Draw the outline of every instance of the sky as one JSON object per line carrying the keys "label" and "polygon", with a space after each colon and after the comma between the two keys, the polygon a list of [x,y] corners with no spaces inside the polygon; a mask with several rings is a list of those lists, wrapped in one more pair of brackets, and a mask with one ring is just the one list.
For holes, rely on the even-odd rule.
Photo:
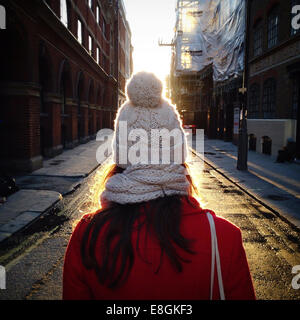
{"label": "sky", "polygon": [[177,0],[123,0],[125,7],[127,20],[128,20],[132,34],[132,44],[134,48],[133,55],[134,73],[141,71],[147,71],[155,73],[163,82],[170,71],[171,53],[171,47],[158,47],[158,40],[161,39],[167,43],[171,43],[174,36],[174,30],[176,18],[176,14],[175,9]]}

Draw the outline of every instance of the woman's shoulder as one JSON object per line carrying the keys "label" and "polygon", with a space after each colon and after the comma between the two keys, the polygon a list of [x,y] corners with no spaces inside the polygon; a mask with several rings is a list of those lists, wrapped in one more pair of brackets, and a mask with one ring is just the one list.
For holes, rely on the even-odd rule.
{"label": "woman's shoulder", "polygon": [[94,215],[93,213],[89,213],[84,215],[80,218],[74,221],[73,224],[73,234],[82,234],[87,227],[91,221]]}
{"label": "woman's shoulder", "polygon": [[240,228],[233,223],[226,219],[226,218],[219,216],[215,214],[214,217],[214,221],[216,226],[216,230],[220,233],[223,234],[224,238],[226,236],[227,239],[231,238],[234,239],[241,238],[241,232]]}
{"label": "woman's shoulder", "polygon": [[194,198],[190,197],[187,199],[183,200],[183,214],[188,224],[192,224],[199,225],[197,224],[205,225],[207,228],[209,225],[207,214],[208,213],[213,217],[216,228],[218,232],[223,234],[227,236],[231,234],[234,237],[238,236],[239,237],[241,233],[240,228],[225,218],[220,216],[210,209],[202,208],[199,202]]}

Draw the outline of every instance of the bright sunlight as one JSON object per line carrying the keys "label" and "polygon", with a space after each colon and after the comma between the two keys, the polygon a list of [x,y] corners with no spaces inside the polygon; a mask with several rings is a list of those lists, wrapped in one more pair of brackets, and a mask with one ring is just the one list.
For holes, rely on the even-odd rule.
{"label": "bright sunlight", "polygon": [[174,36],[174,31],[176,16],[175,10],[177,1],[175,0],[153,0],[149,1],[145,0],[123,0],[124,3],[128,21],[132,32],[132,42],[134,49],[133,56],[134,72],[143,71],[154,72],[165,84],[165,77],[170,73],[171,51],[171,47],[158,47],[158,40],[161,39],[165,42],[170,43]]}

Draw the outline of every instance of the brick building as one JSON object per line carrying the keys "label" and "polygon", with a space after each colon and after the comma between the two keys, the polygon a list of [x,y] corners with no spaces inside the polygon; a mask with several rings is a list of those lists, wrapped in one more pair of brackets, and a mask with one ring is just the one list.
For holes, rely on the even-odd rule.
{"label": "brick building", "polygon": [[269,1],[253,0],[250,3],[249,57],[248,66],[249,71],[248,88],[248,132],[251,137],[251,149],[268,154],[277,155],[278,150],[287,145],[288,138],[297,142],[298,156],[299,158],[300,142],[299,110],[300,76],[300,30],[293,29],[291,22],[293,18],[292,7],[297,4],[300,4],[300,0],[273,0]]}
{"label": "brick building", "polygon": [[129,79],[132,73],[133,67],[133,62],[132,58],[133,48],[131,44],[131,32],[129,24],[126,18],[126,12],[124,6],[123,1],[119,1],[119,6],[119,55],[118,53],[119,59],[119,66],[118,70],[119,70],[118,76],[119,88],[119,97],[118,101],[120,106],[125,102],[126,98],[124,91],[127,79]]}
{"label": "brick building", "polygon": [[[1,167],[24,171],[32,171],[42,166],[44,158],[55,156],[67,148],[72,148],[95,137],[98,130],[102,128],[112,128],[119,101],[119,95],[124,96],[126,79],[131,75],[131,53],[132,49],[130,41],[131,35],[121,0],[49,0],[45,1],[33,0],[26,1],[18,0],[0,1],[6,11],[6,30],[0,30],[1,51],[0,96],[0,135],[1,147],[0,151]],[[125,56],[120,49],[125,38],[129,47],[129,52]],[[124,73],[119,67],[129,66],[128,72]],[[125,31],[120,32],[122,24],[126,25]]]}

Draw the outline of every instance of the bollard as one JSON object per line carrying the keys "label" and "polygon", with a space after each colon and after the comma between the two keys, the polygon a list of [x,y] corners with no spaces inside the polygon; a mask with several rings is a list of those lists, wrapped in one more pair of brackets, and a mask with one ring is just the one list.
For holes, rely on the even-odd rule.
{"label": "bollard", "polygon": [[5,267],[1,266],[0,267],[0,290],[5,290],[6,288],[6,272]]}
{"label": "bollard", "polygon": [[0,5],[0,29],[6,29],[6,11],[4,6]]}

